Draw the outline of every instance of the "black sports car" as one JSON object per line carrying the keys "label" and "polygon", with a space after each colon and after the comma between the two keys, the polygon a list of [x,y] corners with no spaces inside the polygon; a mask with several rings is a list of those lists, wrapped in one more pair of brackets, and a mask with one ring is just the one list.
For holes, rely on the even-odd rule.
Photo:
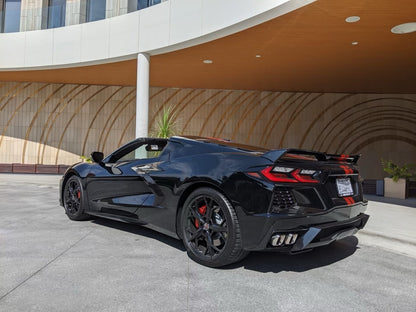
{"label": "black sports car", "polygon": [[365,213],[367,202],[363,199],[361,182],[356,164],[359,156],[337,155],[294,149],[270,150],[238,144],[223,140],[197,137],[173,137],[169,139],[147,138],[137,139],[123,146],[105,158],[101,152],[92,153],[93,163],[80,163],[69,168],[61,180],[60,201],[70,220],[84,220],[91,215],[140,224],[182,240],[190,257],[203,265],[217,267],[239,261],[253,250],[271,250],[293,253],[303,252],[354,234],[365,225],[369,217]]}

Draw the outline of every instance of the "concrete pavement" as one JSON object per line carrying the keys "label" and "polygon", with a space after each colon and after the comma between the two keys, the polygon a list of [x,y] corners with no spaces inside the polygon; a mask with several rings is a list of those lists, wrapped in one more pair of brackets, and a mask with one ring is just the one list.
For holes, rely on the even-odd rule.
{"label": "concrete pavement", "polygon": [[[381,197],[373,195],[367,195],[365,196],[369,203],[367,213],[371,216],[365,228],[358,233],[357,235],[361,243],[368,245],[380,247],[396,252],[414,257],[416,257],[416,198],[411,198],[405,200]],[[0,174],[0,187],[8,183],[21,184],[32,184],[40,187],[57,189],[61,175],[51,175],[9,174]]]}
{"label": "concrete pavement", "polygon": [[369,201],[367,213],[371,216],[365,228],[356,234],[362,244],[379,247],[383,248],[414,257],[416,258],[416,199],[398,200],[389,198],[385,198],[372,195],[365,196]]}
{"label": "concrete pavement", "polygon": [[[413,255],[415,229],[411,226],[415,219],[416,209],[376,202],[377,198],[370,202],[369,211],[371,217],[366,230],[357,235],[308,253],[294,256],[271,253],[252,252],[243,262],[221,269],[211,269],[198,265],[188,258],[181,242],[142,227],[103,219],[81,222],[70,222],[57,202],[58,176],[0,174],[0,311],[205,311],[209,309],[217,311],[335,311],[414,311],[416,284],[416,259]],[[405,243],[403,248],[396,245],[399,241]]]}

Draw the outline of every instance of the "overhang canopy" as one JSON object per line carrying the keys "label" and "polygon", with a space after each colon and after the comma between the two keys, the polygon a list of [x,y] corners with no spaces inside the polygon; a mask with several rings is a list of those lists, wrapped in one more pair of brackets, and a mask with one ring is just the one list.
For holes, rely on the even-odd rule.
{"label": "overhang canopy", "polygon": [[[196,46],[164,54],[152,56],[151,63],[150,82],[151,86],[166,87],[216,89],[237,89],[285,91],[334,92],[384,93],[416,93],[416,32],[405,34],[393,34],[390,29],[400,24],[416,21],[416,2],[412,0],[320,0],[285,15],[232,35]],[[136,60],[91,66],[46,70],[0,72],[0,81],[32,81],[66,83],[122,85],[136,85]],[[351,16],[360,16],[359,21],[350,24],[345,20]],[[204,60],[213,61],[208,65]]]}

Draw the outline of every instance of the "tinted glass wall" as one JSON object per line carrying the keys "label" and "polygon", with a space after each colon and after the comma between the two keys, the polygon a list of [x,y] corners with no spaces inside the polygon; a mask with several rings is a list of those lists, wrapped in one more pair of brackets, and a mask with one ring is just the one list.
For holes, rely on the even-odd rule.
{"label": "tinted glass wall", "polygon": [[106,14],[106,0],[88,0],[87,5],[87,21],[94,21],[104,19]]}
{"label": "tinted glass wall", "polygon": [[137,0],[137,10],[138,10],[149,7],[150,6],[161,3],[161,0]]}
{"label": "tinted glass wall", "polygon": [[2,31],[5,32],[17,32],[20,30],[20,26],[21,4],[21,0],[5,0],[3,1],[2,24]]}
{"label": "tinted glass wall", "polygon": [[50,0],[49,2],[48,15],[48,28],[55,28],[65,26],[66,3],[66,0]]}

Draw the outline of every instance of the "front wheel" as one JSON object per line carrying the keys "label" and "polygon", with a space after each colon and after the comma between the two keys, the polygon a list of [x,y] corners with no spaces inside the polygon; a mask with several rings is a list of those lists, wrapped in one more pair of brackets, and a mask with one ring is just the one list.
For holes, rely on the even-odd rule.
{"label": "front wheel", "polygon": [[90,217],[88,214],[84,213],[83,196],[83,191],[80,178],[77,176],[71,176],[67,181],[64,187],[63,198],[63,202],[65,211],[68,217],[72,220],[79,221],[89,219]]}
{"label": "front wheel", "polygon": [[186,200],[181,213],[181,228],[183,241],[189,257],[200,264],[211,267],[219,267],[236,262],[244,258],[249,253],[242,249],[242,243],[239,223],[234,209],[231,204],[223,194],[211,188],[201,188],[194,191]]}

